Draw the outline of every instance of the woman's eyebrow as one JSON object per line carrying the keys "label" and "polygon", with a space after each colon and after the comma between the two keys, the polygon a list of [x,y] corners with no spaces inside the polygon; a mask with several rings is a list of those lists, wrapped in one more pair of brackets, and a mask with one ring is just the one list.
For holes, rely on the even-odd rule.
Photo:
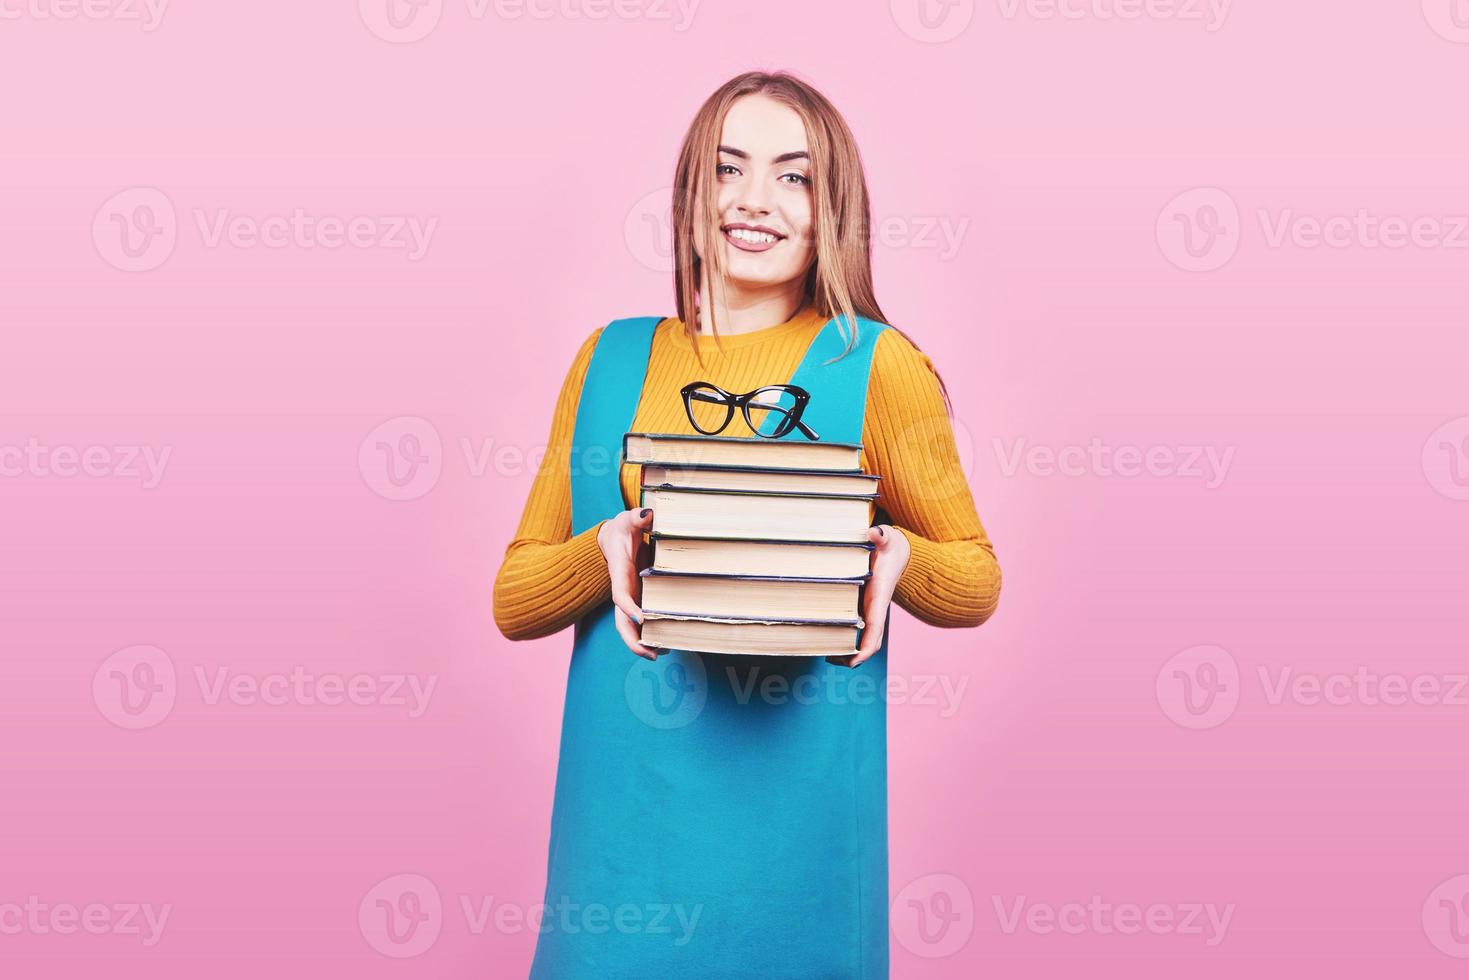
{"label": "woman's eyebrow", "polygon": [[[808,151],[801,150],[784,153],[773,158],[772,163],[781,163],[799,159],[810,160]],[[751,155],[742,150],[724,145],[718,145],[718,152],[725,153],[741,159],[749,160]]]}

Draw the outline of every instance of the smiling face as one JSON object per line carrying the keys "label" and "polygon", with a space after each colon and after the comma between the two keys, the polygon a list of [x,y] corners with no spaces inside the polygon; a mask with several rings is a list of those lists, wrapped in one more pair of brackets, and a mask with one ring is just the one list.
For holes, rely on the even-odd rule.
{"label": "smiling face", "polygon": [[734,101],[723,119],[715,177],[718,220],[705,226],[722,250],[726,288],[733,291],[764,290],[802,280],[815,257],[812,223],[811,164],[803,119],[794,109],[765,95],[751,93]]}

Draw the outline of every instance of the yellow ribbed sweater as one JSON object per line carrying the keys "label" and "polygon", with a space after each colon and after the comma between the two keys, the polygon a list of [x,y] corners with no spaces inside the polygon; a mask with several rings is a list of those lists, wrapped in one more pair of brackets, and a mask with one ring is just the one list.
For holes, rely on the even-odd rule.
{"label": "yellow ribbed sweater", "polygon": [[[996,608],[1001,585],[1001,571],[978,515],[960,462],[932,361],[895,330],[884,330],[877,340],[869,381],[861,453],[863,471],[880,474],[877,523],[890,523],[911,541],[911,558],[895,589],[894,601],[921,620],[942,627],[972,627],[984,622]],[[600,328],[585,340],[565,378],[555,409],[544,460],[537,473],[517,531],[494,583],[493,604],[496,626],[511,640],[529,639],[558,632],[610,598],[609,575],[596,539],[600,523],[571,536],[570,448],[579,395]],[[642,397],[631,430],[694,434],[678,393],[690,381],[706,380],[735,393],[790,380],[806,350],[826,320],[808,305],[783,324],[738,334],[699,338],[701,365],[679,319],[665,318],[655,330]],[[625,507],[638,501],[640,466],[622,464],[620,480]],[[751,435],[738,412],[723,435]]]}

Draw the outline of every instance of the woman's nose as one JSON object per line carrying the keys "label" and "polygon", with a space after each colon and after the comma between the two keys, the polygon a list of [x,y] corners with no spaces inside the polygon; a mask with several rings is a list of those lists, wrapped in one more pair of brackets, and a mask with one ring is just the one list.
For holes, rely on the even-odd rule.
{"label": "woman's nose", "polygon": [[755,216],[764,216],[770,214],[770,207],[767,199],[763,192],[756,186],[756,182],[751,182],[748,186],[741,188],[740,195],[737,199],[737,207],[742,215]]}

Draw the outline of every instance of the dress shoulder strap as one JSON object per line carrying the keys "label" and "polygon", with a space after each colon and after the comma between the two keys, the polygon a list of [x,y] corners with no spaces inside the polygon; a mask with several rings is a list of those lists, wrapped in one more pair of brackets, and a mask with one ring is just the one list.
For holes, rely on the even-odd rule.
{"label": "dress shoulder strap", "polygon": [[572,496],[572,533],[576,534],[622,508],[618,479],[622,437],[631,427],[642,394],[654,332],[662,316],[615,319],[603,329],[594,348],[582,386],[577,409],[570,457]]}
{"label": "dress shoulder strap", "polygon": [[[821,436],[822,441],[859,443],[863,441],[866,398],[871,367],[878,337],[889,328],[887,324],[860,316],[856,318],[855,337],[850,322],[834,318],[828,321],[813,340],[791,378],[791,383],[807,389],[812,397],[803,419]],[[782,438],[790,440],[801,439],[798,430],[793,429]]]}

